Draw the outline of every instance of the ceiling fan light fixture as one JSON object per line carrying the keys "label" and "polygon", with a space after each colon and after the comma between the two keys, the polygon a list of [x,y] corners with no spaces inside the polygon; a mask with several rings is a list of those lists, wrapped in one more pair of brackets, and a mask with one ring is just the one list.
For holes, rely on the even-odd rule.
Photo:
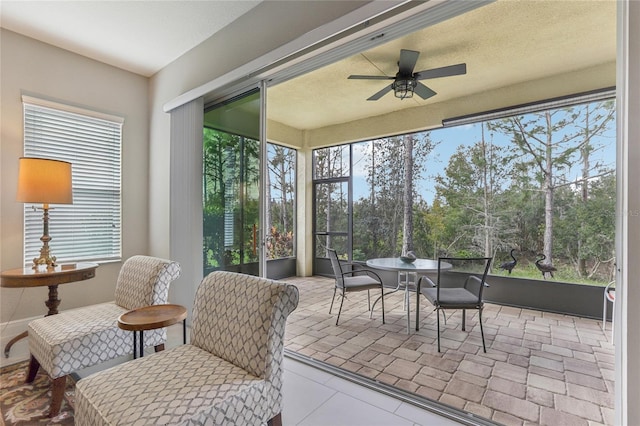
{"label": "ceiling fan light fixture", "polygon": [[401,99],[412,98],[414,93],[415,88],[417,85],[417,81],[414,79],[396,79],[392,85],[392,89],[393,87],[395,97]]}

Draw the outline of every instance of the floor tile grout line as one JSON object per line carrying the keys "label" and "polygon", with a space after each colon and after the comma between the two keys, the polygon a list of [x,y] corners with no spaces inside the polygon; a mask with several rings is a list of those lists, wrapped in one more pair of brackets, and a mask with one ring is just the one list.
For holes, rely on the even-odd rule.
{"label": "floor tile grout line", "polygon": [[[304,423],[304,421],[310,417],[315,413],[317,412],[334,397],[340,392],[334,389],[329,388],[334,392],[320,404],[312,410],[306,413],[304,417],[297,422],[296,425],[297,426]],[[314,382],[316,385],[325,386],[317,382]]]}

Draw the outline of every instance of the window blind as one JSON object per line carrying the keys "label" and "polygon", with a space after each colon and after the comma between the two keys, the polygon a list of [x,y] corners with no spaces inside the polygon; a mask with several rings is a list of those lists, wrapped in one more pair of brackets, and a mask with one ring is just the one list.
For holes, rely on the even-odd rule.
{"label": "window blind", "polygon": [[[72,162],[73,205],[50,205],[49,234],[52,239],[49,246],[58,263],[77,261],[104,261],[121,260],[121,142],[123,118],[111,116],[34,98],[23,97],[24,119],[24,156],[29,157],[46,158]],[[38,256],[42,245],[40,238],[43,233],[42,209],[38,205],[25,204],[24,217],[24,261],[27,266]]]}

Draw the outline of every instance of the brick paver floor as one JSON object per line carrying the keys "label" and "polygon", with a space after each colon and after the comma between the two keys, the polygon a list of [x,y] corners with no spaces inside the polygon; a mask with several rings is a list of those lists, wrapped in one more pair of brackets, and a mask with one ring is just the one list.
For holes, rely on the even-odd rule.
{"label": "brick paver floor", "polygon": [[376,306],[371,320],[367,308],[366,292],[349,293],[344,303],[339,326],[334,325],[340,298],[336,297],[334,311],[329,315],[334,280],[321,277],[296,277],[284,280],[298,286],[300,293],[299,306],[289,317],[286,333],[286,347],[290,350],[438,402],[467,411],[505,425],[613,425],[614,418],[614,347],[607,339],[610,335],[610,323],[607,334],[603,333],[600,321],[564,315],[490,304],[484,304],[483,321],[487,353],[483,353],[477,311],[467,311],[466,331],[461,331],[461,311],[447,311],[447,325],[441,324],[441,353],[437,352],[435,313],[426,298],[421,300],[420,331],[415,331],[415,292],[411,296],[412,332],[407,334],[403,292],[385,296],[386,325],[382,324],[380,306]]}

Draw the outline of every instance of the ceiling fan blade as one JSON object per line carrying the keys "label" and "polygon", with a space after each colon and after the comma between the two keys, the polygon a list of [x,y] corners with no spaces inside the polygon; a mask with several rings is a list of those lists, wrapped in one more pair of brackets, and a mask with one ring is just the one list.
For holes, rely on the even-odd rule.
{"label": "ceiling fan blade", "polygon": [[405,76],[409,76],[413,74],[413,71],[420,53],[416,51],[402,49],[400,53],[400,58],[398,63],[399,69],[399,74]]}
{"label": "ceiling fan blade", "polygon": [[349,79],[353,79],[372,80],[392,80],[396,77],[377,76],[359,75],[351,75],[347,78]]}
{"label": "ceiling fan blade", "polygon": [[384,88],[367,99],[369,101],[374,101],[379,99],[386,94],[392,90],[392,85],[389,85]]}
{"label": "ceiling fan blade", "polygon": [[452,65],[428,70],[420,71],[414,74],[417,80],[427,79],[443,77],[458,75],[466,74],[466,63],[459,63],[461,64]]}
{"label": "ceiling fan blade", "polygon": [[418,82],[415,88],[414,89],[414,93],[418,94],[422,99],[427,99],[437,94],[437,93],[422,83]]}

